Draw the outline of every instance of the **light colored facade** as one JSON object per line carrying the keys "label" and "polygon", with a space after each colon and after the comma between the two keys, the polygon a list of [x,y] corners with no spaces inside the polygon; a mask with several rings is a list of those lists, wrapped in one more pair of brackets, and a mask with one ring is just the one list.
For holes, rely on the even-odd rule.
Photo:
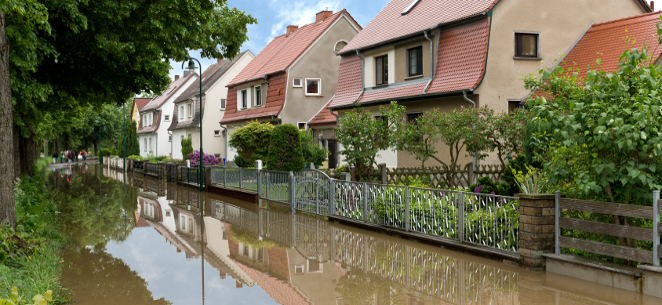
{"label": "light colored facade", "polygon": [[[301,27],[295,26],[288,26],[285,34],[277,37],[229,84],[228,109],[221,123],[227,127],[229,135],[249,122],[255,120],[277,124],[292,124],[302,129],[308,129],[308,122],[324,109],[335,93],[340,59],[336,54],[339,46],[343,46],[360,32],[361,26],[344,10],[334,14],[328,10],[316,14],[316,22]],[[234,148],[228,147],[228,160],[234,160],[237,152]]]}
{"label": "light colored facade", "polygon": [[[341,115],[360,105],[377,115],[380,106],[395,101],[406,107],[407,119],[415,119],[416,115],[435,108],[448,112],[461,107],[488,106],[498,113],[513,110],[530,93],[524,87],[523,77],[538,70],[543,65],[550,64],[567,52],[592,24],[641,14],[651,10],[644,0],[607,0],[598,2],[589,0],[561,0],[557,1],[533,0],[508,1],[486,0],[469,3],[458,0],[420,0],[409,11],[405,12],[412,0],[393,0],[365,29],[340,52],[342,57],[338,88],[335,99],[329,106]],[[407,152],[381,151],[377,163],[386,163],[388,167],[421,167],[421,162]],[[379,59],[386,57],[388,64],[383,73],[388,75],[380,85]],[[462,152],[459,164],[463,165],[473,161]],[[491,155],[482,163],[493,164],[498,163],[496,156]],[[434,15],[439,7],[447,7],[448,14]],[[439,162],[430,159],[424,166],[439,166]],[[441,159],[448,164],[449,156],[440,153]],[[409,64],[419,56],[423,60],[418,64]],[[444,145],[438,145],[439,152],[449,151]],[[338,160],[343,163],[341,155]]]}
{"label": "light colored facade", "polygon": [[[250,50],[239,54],[232,60],[220,60],[203,72],[202,79],[203,96],[202,100],[203,108],[202,126],[203,130],[203,150],[205,154],[212,154],[220,158],[226,158],[226,131],[220,126],[219,122],[223,117],[226,110],[228,93],[227,84],[239,74],[255,57]],[[181,139],[191,136],[194,150],[198,150],[200,138],[199,128],[200,124],[199,111],[200,107],[199,98],[199,80],[176,100],[172,107],[175,119],[168,128],[172,135],[171,147],[173,154],[173,159],[182,159],[181,146]]]}
{"label": "light colored facade", "polygon": [[170,84],[168,89],[160,96],[155,97],[141,110],[137,132],[140,149],[140,156],[145,157],[150,155],[155,156],[171,156],[172,152],[172,147],[170,143],[170,137],[168,129],[173,118],[173,109],[174,101],[190,86],[197,81],[198,75],[195,73],[190,73],[183,77],[176,76],[175,80]]}

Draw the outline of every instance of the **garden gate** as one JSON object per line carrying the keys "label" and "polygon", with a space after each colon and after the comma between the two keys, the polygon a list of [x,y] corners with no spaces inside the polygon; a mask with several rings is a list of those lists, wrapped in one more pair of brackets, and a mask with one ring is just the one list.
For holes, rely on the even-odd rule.
{"label": "garden gate", "polygon": [[304,169],[294,174],[295,178],[295,208],[301,211],[319,214],[320,215],[329,215],[329,209],[330,197],[332,197],[333,190],[329,190],[332,188],[331,178],[322,171],[314,169]]}

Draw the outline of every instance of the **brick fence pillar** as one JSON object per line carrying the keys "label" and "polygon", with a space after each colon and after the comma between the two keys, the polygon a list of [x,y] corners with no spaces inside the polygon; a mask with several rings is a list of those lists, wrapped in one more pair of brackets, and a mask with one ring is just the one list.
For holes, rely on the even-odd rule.
{"label": "brick fence pillar", "polygon": [[157,173],[158,179],[162,180],[165,178],[166,174],[166,170],[165,165],[166,167],[166,162],[162,161],[158,162],[157,163]]}
{"label": "brick fence pillar", "polygon": [[544,253],[553,253],[555,245],[554,243],[555,219],[555,194],[517,194],[514,196],[519,197],[519,244],[520,264],[527,269],[538,270],[544,270],[545,266],[545,261],[542,255]]}

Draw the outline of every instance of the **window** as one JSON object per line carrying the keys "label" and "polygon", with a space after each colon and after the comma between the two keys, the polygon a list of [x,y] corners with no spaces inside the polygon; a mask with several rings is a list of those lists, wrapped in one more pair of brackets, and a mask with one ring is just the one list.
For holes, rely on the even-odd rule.
{"label": "window", "polygon": [[293,87],[297,87],[299,88],[303,87],[302,82],[302,78],[294,78],[293,81]]}
{"label": "window", "polygon": [[181,135],[181,140],[184,140],[184,135]]}
{"label": "window", "polygon": [[515,109],[520,108],[520,100],[509,100],[508,103],[508,112],[511,113],[515,111]]}
{"label": "window", "polygon": [[243,250],[243,254],[244,256],[248,256],[250,255],[249,252],[249,247],[246,245],[244,245]]}
{"label": "window", "polygon": [[165,115],[164,118],[164,119],[167,123],[170,119],[170,115]]}
{"label": "window", "polygon": [[144,152],[147,152],[147,138],[145,138],[144,141]]}
{"label": "window", "polygon": [[376,62],[375,61],[376,71],[376,83],[378,86],[381,85],[387,85],[388,83],[388,57],[389,56],[386,55],[378,57],[375,58]]}
{"label": "window", "polygon": [[247,90],[243,90],[242,89],[241,94],[242,109],[246,109],[247,107]]}
{"label": "window", "polygon": [[320,95],[321,93],[321,80],[319,79],[306,79],[306,90],[305,94],[308,95]]}
{"label": "window", "polygon": [[388,127],[388,118],[385,116],[377,116],[376,115],[375,120],[380,121],[382,122],[385,127]]}
{"label": "window", "polygon": [[185,119],[185,107],[182,105],[180,105],[179,108],[179,121],[184,121]]}
{"label": "window", "polygon": [[262,105],[261,96],[262,98],[261,91],[261,86],[257,86],[256,88],[255,86],[255,105],[258,106]]}
{"label": "window", "polygon": [[180,215],[180,229],[184,231],[186,230],[186,217],[184,215]]}
{"label": "window", "polygon": [[220,130],[214,130],[214,136],[219,137],[220,137]]}
{"label": "window", "polygon": [[307,123],[304,123],[300,122],[296,125],[298,125],[298,129],[302,131],[305,131],[306,129],[306,127]]}
{"label": "window", "polygon": [[422,49],[422,45],[414,48],[407,50],[407,55],[408,75],[409,77],[418,76],[423,74],[423,68]]}
{"label": "window", "polygon": [[169,135],[169,137],[168,141],[171,142],[172,140],[172,135]]}
{"label": "window", "polygon": [[303,264],[299,263],[295,265],[295,274],[303,274],[305,273],[305,269]]}
{"label": "window", "polygon": [[348,43],[346,41],[342,40],[337,42],[334,48],[334,51],[337,52],[341,51]]}
{"label": "window", "polygon": [[192,116],[192,103],[188,103],[187,106],[187,113],[189,120]]}
{"label": "window", "polygon": [[538,58],[538,42],[539,34],[531,33],[515,33],[515,57],[532,58]]}
{"label": "window", "polygon": [[192,135],[190,134],[188,134],[188,138],[191,139],[192,139]]}
{"label": "window", "polygon": [[412,114],[407,114],[407,122],[410,123],[416,123],[418,120],[422,115],[422,113],[410,113]]}
{"label": "window", "polygon": [[220,108],[222,110],[224,110],[226,107],[226,99],[221,99]]}

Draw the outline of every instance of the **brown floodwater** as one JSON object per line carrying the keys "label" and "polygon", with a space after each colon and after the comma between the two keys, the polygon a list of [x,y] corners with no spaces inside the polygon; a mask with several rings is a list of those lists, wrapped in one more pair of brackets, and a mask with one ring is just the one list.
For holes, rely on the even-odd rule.
{"label": "brown floodwater", "polygon": [[71,291],[74,304],[244,304],[404,304],[411,305],[444,304],[662,304],[662,300],[626,291],[543,272],[525,271],[512,264],[478,257],[430,245],[300,215],[273,210],[258,209],[256,205],[152,179],[129,175],[125,178],[121,172],[79,165],[72,170],[55,169],[50,178],[55,186],[63,230],[71,243],[65,251],[62,284]]}

